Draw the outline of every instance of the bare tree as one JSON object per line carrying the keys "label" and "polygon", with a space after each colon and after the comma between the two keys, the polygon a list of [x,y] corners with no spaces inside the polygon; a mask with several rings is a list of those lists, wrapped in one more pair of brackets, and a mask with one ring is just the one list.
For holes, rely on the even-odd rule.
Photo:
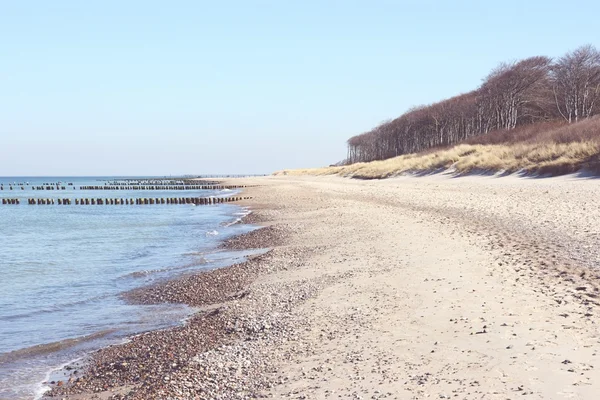
{"label": "bare tree", "polygon": [[478,89],[426,106],[413,107],[396,119],[385,121],[371,130],[348,139],[348,156],[347,161],[351,163],[385,159],[403,154],[418,152],[432,147],[452,145],[474,136],[488,133],[495,130],[511,130],[519,126],[563,118],[570,122],[575,122],[582,118],[587,118],[599,112],[600,104],[600,53],[591,46],[584,46],[566,55],[553,64],[550,58],[541,56],[533,57],[516,62],[502,63],[489,74]]}
{"label": "bare tree", "polygon": [[524,107],[533,101],[536,91],[548,78],[548,73],[550,69],[551,60],[546,57],[539,56],[512,63],[503,63],[491,72],[480,89],[481,101],[485,104],[482,108],[487,110],[488,120],[493,121],[494,129],[513,129],[519,124],[519,120],[523,115]]}
{"label": "bare tree", "polygon": [[561,116],[570,123],[578,121],[582,118],[587,118],[595,114],[600,93],[600,52],[591,45],[586,45],[571,52],[562,57],[553,65],[552,72],[553,89],[557,108]]}

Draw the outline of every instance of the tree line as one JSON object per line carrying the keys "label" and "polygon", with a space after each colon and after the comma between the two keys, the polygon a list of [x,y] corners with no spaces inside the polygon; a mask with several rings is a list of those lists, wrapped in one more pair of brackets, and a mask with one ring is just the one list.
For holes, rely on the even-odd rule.
{"label": "tree line", "polygon": [[544,56],[537,56],[518,61],[501,64],[490,72],[478,89],[430,105],[414,107],[396,119],[386,121],[369,131],[353,137],[347,141],[348,151],[346,163],[364,162],[385,159],[404,154],[418,152],[432,147],[452,145],[474,136],[488,133],[495,130],[510,130],[522,125],[554,120],[562,120],[573,123],[600,113],[600,52],[593,46],[587,44],[555,60]]}

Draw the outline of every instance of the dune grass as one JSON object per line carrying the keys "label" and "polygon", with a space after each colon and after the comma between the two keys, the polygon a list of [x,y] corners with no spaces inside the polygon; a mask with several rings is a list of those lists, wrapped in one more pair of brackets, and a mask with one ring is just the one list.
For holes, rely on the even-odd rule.
{"label": "dune grass", "polygon": [[277,171],[275,175],[338,175],[348,177],[367,179],[377,179],[390,177],[404,173],[431,173],[443,170],[450,170],[458,174],[477,172],[498,172],[558,175],[575,172],[582,169],[600,172],[600,118],[569,125],[561,124],[543,124],[533,125],[519,131],[495,132],[446,149],[431,150],[427,152],[404,155],[384,160],[353,164],[344,166]]}

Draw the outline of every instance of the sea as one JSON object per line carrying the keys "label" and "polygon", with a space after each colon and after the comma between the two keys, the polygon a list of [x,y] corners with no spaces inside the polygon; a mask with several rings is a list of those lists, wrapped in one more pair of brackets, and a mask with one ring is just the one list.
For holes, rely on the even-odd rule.
{"label": "sea", "polygon": [[[60,368],[75,360],[84,359],[91,352],[103,346],[125,340],[130,335],[181,324],[194,310],[184,305],[132,305],[123,300],[121,294],[129,290],[186,274],[233,264],[244,260],[250,253],[219,250],[219,244],[227,238],[250,231],[253,227],[239,223],[248,210],[234,204],[195,205],[187,204],[111,205],[75,205],[75,198],[124,198],[223,197],[237,194],[236,190],[100,190],[80,190],[81,186],[99,186],[116,181],[148,179],[152,177],[0,177],[0,243],[0,399],[37,399],[48,389],[47,383]],[[29,205],[27,199],[56,199],[53,205]],[[35,190],[31,188],[57,183],[66,190]],[[20,199],[20,204],[1,204],[3,199]],[[58,205],[58,198],[72,200],[72,205]]]}

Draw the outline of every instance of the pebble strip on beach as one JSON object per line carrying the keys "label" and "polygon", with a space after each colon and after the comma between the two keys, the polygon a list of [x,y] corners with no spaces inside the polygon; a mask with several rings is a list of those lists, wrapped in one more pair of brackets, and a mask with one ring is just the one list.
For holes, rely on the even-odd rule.
{"label": "pebble strip on beach", "polygon": [[[100,398],[123,399],[172,398],[183,399],[243,399],[260,397],[260,391],[273,386],[272,343],[297,339],[296,332],[288,327],[292,306],[313,296],[318,289],[318,285],[308,280],[299,285],[254,285],[250,291],[246,288],[259,274],[299,266],[306,252],[301,248],[277,248],[239,264],[194,275],[126,293],[124,297],[136,304],[182,303],[207,309],[194,315],[183,326],[151,332],[132,337],[127,343],[104,348],[93,354],[89,363],[82,371],[73,370],[69,381],[54,386],[47,396],[57,398]],[[264,248],[284,240],[285,230],[279,226],[259,229],[232,239],[224,245],[229,248]]]}

